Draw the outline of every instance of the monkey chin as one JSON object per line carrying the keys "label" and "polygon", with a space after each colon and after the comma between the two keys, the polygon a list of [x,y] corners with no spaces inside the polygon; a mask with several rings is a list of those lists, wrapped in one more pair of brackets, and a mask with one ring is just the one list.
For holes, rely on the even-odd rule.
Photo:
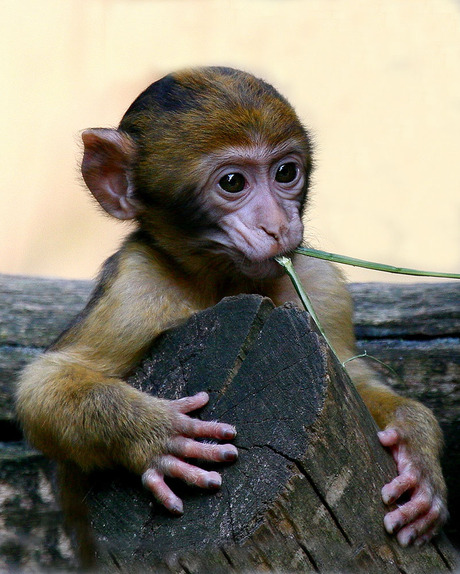
{"label": "monkey chin", "polygon": [[253,261],[246,259],[239,263],[239,271],[246,277],[253,280],[261,280],[279,278],[284,274],[284,269],[272,258],[260,261]]}

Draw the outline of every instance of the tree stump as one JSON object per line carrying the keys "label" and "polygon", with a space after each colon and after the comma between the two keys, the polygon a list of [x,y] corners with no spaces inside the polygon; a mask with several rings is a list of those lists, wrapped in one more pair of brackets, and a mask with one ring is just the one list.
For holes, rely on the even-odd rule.
{"label": "tree stump", "polygon": [[454,568],[454,553],[443,537],[421,549],[402,549],[383,529],[384,508],[379,490],[396,474],[393,461],[378,442],[375,424],[340,365],[330,353],[306,313],[290,305],[275,309],[270,301],[257,296],[242,296],[228,299],[190,319],[186,325],[163,334],[154,344],[151,353],[128,382],[137,388],[165,398],[179,398],[205,389],[210,395],[209,405],[202,410],[201,417],[233,423],[238,431],[239,461],[232,465],[213,465],[224,474],[222,491],[214,495],[178,484],[172,486],[184,500],[185,515],[174,518],[152,501],[152,497],[140,487],[138,477],[109,473],[98,474],[88,496],[94,533],[99,547],[98,566],[104,571],[141,571],[185,573],[263,571],[320,572],[412,573],[447,572]]}

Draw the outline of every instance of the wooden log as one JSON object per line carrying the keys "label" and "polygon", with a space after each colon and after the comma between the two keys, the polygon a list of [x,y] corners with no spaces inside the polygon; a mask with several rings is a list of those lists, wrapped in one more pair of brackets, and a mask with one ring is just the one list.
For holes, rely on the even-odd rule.
{"label": "wooden log", "polygon": [[54,464],[39,453],[25,444],[14,419],[13,399],[15,378],[25,364],[44,350],[58,335],[77,312],[83,307],[91,289],[90,282],[47,279],[0,275],[0,572],[47,572],[51,569],[69,571],[77,566],[74,549],[64,529],[62,516],[59,506]]}
{"label": "wooden log", "polygon": [[179,519],[166,515],[130,477],[116,476],[114,482],[105,472],[88,496],[92,511],[92,521],[100,549],[99,567],[110,572],[115,563],[122,571],[136,566],[140,571],[191,572],[242,572],[255,569],[297,572],[332,572],[339,567],[348,572],[417,573],[450,571],[454,564],[453,552],[443,538],[421,549],[401,549],[395,539],[385,534],[383,527],[384,506],[379,495],[382,485],[396,475],[393,460],[378,443],[375,424],[340,365],[331,356],[306,313],[290,305],[275,310],[270,302],[254,295],[226,299],[213,308],[196,315],[182,327],[164,334],[155,344],[150,355],[129,382],[141,390],[170,399],[207,389],[211,404],[202,411],[203,418],[229,421],[238,428],[239,462],[229,467],[216,467],[223,472],[224,486],[220,494],[212,495],[178,486],[185,503],[185,515]]}
{"label": "wooden log", "polygon": [[90,281],[60,280],[32,277],[10,276],[0,274],[0,421],[11,421],[13,417],[13,399],[12,384],[17,373],[35,356],[48,347],[74,317],[84,306],[92,288]]}
{"label": "wooden log", "polygon": [[[11,565],[34,569],[72,564],[69,547],[59,518],[49,463],[33,451],[18,443],[20,436],[14,422],[12,407],[12,387],[15,375],[25,363],[51,343],[68,322],[83,306],[91,288],[90,282],[0,276],[0,518],[0,564],[5,570]],[[449,535],[460,541],[456,527],[460,522],[459,499],[451,496],[459,490],[455,486],[460,468],[460,454],[458,444],[459,397],[460,283],[400,286],[380,284],[352,286],[356,307],[357,332],[363,346],[369,353],[383,357],[399,371],[403,378],[402,392],[429,404],[441,420],[448,444],[452,444],[457,450],[449,448],[446,469],[447,480],[451,485],[450,511],[453,518],[448,529]],[[31,529],[26,533],[17,520],[11,519],[11,515],[24,516]],[[48,494],[26,498],[23,494],[28,491]],[[408,306],[417,296],[421,302],[414,310]],[[425,319],[434,324],[427,333],[424,323]],[[224,468],[224,479],[233,471],[233,467]],[[57,542],[45,549],[46,543],[54,537]],[[410,375],[409,366],[416,372],[418,380]],[[20,477],[26,478],[22,486],[17,488]],[[417,321],[411,322],[412,313],[417,313]],[[12,458],[17,465],[10,465]],[[36,484],[42,484],[38,492]]]}
{"label": "wooden log", "polygon": [[355,320],[357,339],[381,338],[385,337],[392,338],[398,337],[411,339],[420,338],[447,337],[452,336],[457,338],[460,334],[460,282],[446,282],[442,283],[410,283],[406,284],[372,283],[353,284],[349,285],[355,304]]}
{"label": "wooden log", "polygon": [[36,451],[19,442],[0,443],[0,572],[30,572],[69,571],[78,567],[75,552],[63,527],[63,518],[59,506],[56,490],[55,465]]}

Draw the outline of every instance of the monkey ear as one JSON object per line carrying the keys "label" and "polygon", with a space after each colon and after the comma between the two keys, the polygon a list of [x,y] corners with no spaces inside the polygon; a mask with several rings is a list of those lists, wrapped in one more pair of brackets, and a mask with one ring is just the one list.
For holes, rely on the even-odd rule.
{"label": "monkey ear", "polygon": [[114,129],[97,128],[85,130],[82,134],[82,138],[84,145],[84,152],[81,169],[84,181],[95,198],[108,213],[119,219],[125,220],[134,218],[139,213],[139,205],[133,197],[134,186],[132,182],[131,169],[136,149],[133,141],[128,135]]}

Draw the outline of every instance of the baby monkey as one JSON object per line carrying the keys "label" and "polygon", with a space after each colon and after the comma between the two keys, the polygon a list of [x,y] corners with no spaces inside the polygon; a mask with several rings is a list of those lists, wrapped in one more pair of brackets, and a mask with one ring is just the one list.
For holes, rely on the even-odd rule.
{"label": "baby monkey", "polygon": [[[159,502],[176,515],[183,512],[182,502],[165,482],[165,477],[174,477],[203,488],[218,489],[222,479],[217,472],[205,470],[184,460],[235,461],[238,450],[231,444],[210,444],[196,439],[233,440],[237,430],[223,422],[205,422],[187,415],[209,401],[206,392],[172,401],[153,397],[134,389],[124,381],[158,334],[231,294],[257,293],[271,298],[278,305],[298,298],[274,256],[292,253],[303,241],[302,217],[307,198],[312,164],[311,140],[290,105],[272,86],[249,74],[229,68],[211,67],[172,73],[152,84],[134,101],[122,119],[118,129],[90,129],[83,132],[84,151],[82,173],[87,186],[104,210],[119,219],[134,219],[136,227],[116,253],[106,261],[94,293],[76,320],[41,357],[25,368],[17,388],[17,411],[26,435],[36,447],[65,464],[75,464],[85,471],[121,465],[140,476]],[[403,545],[428,542],[446,519],[446,490],[440,467],[441,431],[431,411],[415,401],[398,396],[360,359],[348,363],[348,372],[381,430],[380,442],[391,450],[400,474],[382,489],[383,501],[390,505],[405,495],[405,501],[384,517],[385,528]],[[294,263],[324,329],[342,360],[355,355],[351,301],[340,272],[330,263],[294,255]]]}

